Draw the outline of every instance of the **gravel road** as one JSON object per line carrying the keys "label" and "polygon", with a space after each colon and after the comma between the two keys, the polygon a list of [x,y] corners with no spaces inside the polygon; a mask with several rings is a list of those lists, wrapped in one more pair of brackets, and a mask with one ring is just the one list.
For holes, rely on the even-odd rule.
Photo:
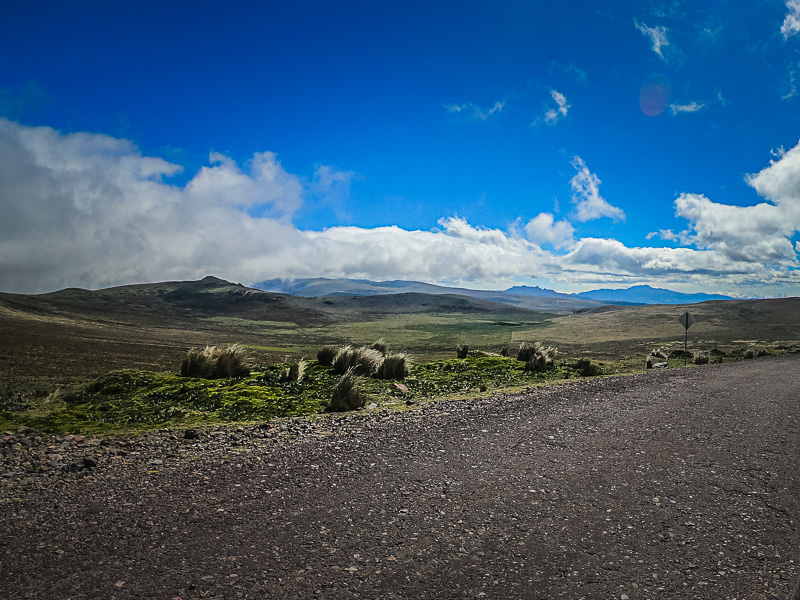
{"label": "gravel road", "polygon": [[45,439],[26,429],[0,435],[0,589],[5,598],[350,598],[733,599],[789,598],[792,583],[800,574],[800,356],[788,356],[561,384],[516,395],[431,404],[402,413],[367,411],[311,422],[297,419],[200,432],[164,431],[137,439],[89,439],[73,436]]}

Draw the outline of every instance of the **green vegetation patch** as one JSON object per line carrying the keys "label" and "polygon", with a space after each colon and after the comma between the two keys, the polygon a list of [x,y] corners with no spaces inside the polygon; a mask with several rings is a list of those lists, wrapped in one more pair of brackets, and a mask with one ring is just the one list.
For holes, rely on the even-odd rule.
{"label": "green vegetation patch", "polygon": [[[299,381],[286,381],[285,372],[290,364],[278,363],[245,377],[213,380],[183,377],[176,374],[136,370],[113,371],[65,394],[56,393],[44,398],[24,398],[16,395],[0,401],[0,429],[24,425],[49,433],[102,434],[123,431],[147,430],[162,427],[249,421],[266,421],[276,417],[319,414],[329,409],[335,388],[340,379],[331,366],[321,366],[315,360],[305,364],[304,375]],[[412,364],[409,375],[401,381],[362,377],[358,389],[364,397],[364,406],[404,406],[407,401],[424,401],[486,391],[511,388],[581,376],[574,362],[558,361],[545,372],[524,371],[525,363],[509,358],[489,356],[471,356],[465,359],[451,359]]]}
{"label": "green vegetation patch", "polygon": [[171,425],[266,420],[276,417],[317,413],[325,409],[327,402],[324,392],[335,384],[335,376],[311,365],[308,370],[317,373],[304,384],[278,382],[283,365],[275,365],[263,372],[256,372],[245,378],[212,380],[187,378],[174,374],[132,370],[114,371],[50,402],[48,408],[14,405],[6,405],[0,415],[0,425],[22,424],[51,433],[73,432],[94,434],[114,431],[148,429]]}

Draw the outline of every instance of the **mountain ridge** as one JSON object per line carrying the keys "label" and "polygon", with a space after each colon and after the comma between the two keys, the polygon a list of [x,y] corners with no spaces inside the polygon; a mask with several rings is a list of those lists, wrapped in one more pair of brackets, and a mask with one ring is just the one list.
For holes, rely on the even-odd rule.
{"label": "mountain ridge", "polygon": [[[647,285],[638,285],[628,288],[600,289],[571,294],[558,292],[537,286],[516,286],[503,290],[475,290],[443,286],[414,281],[396,280],[381,282],[359,279],[308,278],[291,280],[276,279],[263,281],[252,286],[257,289],[305,297],[328,296],[364,296],[399,293],[397,291],[436,294],[456,294],[511,304],[529,304],[532,298],[578,304],[582,301],[621,305],[644,304],[693,304],[710,300],[733,300],[729,295],[699,293],[689,294]],[[577,306],[573,308],[584,308],[588,306]]]}

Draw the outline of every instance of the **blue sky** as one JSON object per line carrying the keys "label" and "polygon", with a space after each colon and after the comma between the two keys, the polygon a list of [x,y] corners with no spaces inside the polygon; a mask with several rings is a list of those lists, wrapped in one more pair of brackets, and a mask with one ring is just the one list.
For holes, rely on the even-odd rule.
{"label": "blue sky", "polygon": [[480,288],[501,288],[522,283],[569,291],[640,284],[745,296],[800,295],[800,147],[800,0],[674,1],[643,2],[228,2],[5,2],[0,29],[0,273],[0,290],[22,292],[199,277],[209,273],[248,284],[275,277],[344,277],[418,280]]}

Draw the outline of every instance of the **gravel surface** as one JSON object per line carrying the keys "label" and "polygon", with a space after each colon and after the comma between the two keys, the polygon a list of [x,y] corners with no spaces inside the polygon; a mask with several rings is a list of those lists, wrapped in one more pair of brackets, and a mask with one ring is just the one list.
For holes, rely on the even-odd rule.
{"label": "gravel surface", "polygon": [[0,433],[0,589],[4,598],[406,598],[733,599],[789,598],[791,585],[800,572],[800,405],[798,401],[800,357],[791,356],[561,384],[520,394],[425,405],[401,414],[370,410],[313,422],[291,419],[244,427],[193,431],[167,430],[141,438],[96,439],[71,436],[44,439],[31,429]]}

